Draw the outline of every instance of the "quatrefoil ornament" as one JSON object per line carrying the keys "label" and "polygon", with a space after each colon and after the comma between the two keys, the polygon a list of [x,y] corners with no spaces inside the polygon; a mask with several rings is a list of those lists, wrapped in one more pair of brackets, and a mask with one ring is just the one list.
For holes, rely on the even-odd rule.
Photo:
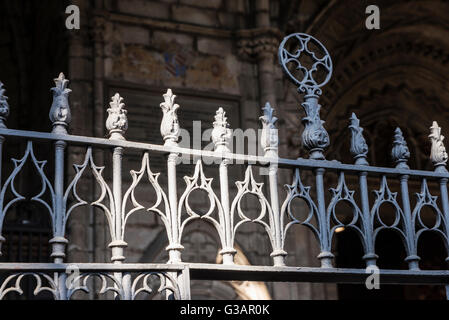
{"label": "quatrefoil ornament", "polygon": [[[278,55],[280,63],[285,73],[287,74],[294,84],[298,86],[298,91],[311,95],[320,95],[322,92],[320,88],[326,84],[330,80],[332,73],[332,60],[326,48],[315,38],[307,34],[301,33],[294,33],[285,37],[279,47]],[[302,60],[308,56],[310,62],[308,66]],[[303,76],[301,80],[296,73]],[[291,48],[296,51],[290,53]]]}

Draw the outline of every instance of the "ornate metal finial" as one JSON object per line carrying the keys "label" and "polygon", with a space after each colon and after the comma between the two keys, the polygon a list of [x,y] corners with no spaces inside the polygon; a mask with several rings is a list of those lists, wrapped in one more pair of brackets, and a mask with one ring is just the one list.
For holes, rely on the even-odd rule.
{"label": "ornate metal finial", "polygon": [[[307,34],[301,33],[294,33],[285,37],[280,45],[278,53],[280,63],[284,71],[297,86],[298,84],[298,91],[305,93],[308,95],[321,95],[321,87],[325,85],[330,80],[332,73],[332,63],[331,58],[326,48],[315,38]],[[303,53],[312,59],[312,64],[309,70],[302,62],[300,58]],[[303,75],[302,79],[297,79],[288,67],[292,64],[297,66],[293,69],[300,71]],[[324,71],[326,75],[321,82],[314,78],[314,73],[315,75],[319,68]],[[291,44],[293,40],[293,47],[297,50],[293,53],[289,52],[285,46],[287,43]],[[309,49],[309,43],[312,44],[322,52],[317,53]],[[321,58],[317,57],[322,54]]]}
{"label": "ornate metal finial", "polygon": [[127,110],[124,109],[125,105],[123,102],[123,98],[117,92],[112,98],[110,104],[110,108],[107,109],[108,115],[106,122],[106,127],[109,131],[109,135],[110,135],[109,139],[113,139],[124,140],[124,135],[128,127]]}
{"label": "ornate metal finial", "polygon": [[220,152],[230,152],[228,147],[230,139],[232,135],[232,131],[229,127],[227,120],[226,113],[221,107],[216,111],[215,120],[213,123],[213,129],[211,135],[211,137],[215,147],[215,151]]}
{"label": "ornate metal finial", "polygon": [[50,119],[53,124],[53,128],[52,133],[63,134],[67,134],[67,127],[71,120],[71,114],[69,105],[68,100],[68,96],[71,90],[67,88],[69,81],[65,77],[63,73],[60,73],[58,78],[54,79],[56,86],[50,89],[53,91],[53,102],[50,111],[49,115]]}
{"label": "ornate metal finial", "polygon": [[[302,141],[304,146],[309,152],[311,159],[319,160],[324,159],[323,150],[330,145],[329,135],[323,126],[324,121],[320,119],[319,111],[321,106],[318,103],[318,96],[322,93],[321,88],[329,81],[332,74],[332,62],[329,54],[326,48],[316,39],[309,35],[301,33],[296,33],[286,36],[280,45],[278,53],[280,63],[284,71],[298,88],[299,92],[305,93],[305,100],[302,104],[307,116],[302,119],[305,126],[302,137]],[[301,62],[300,58],[303,53],[312,60],[310,68]],[[302,74],[302,79],[298,79],[292,72],[295,70]],[[287,43],[293,47],[296,51],[292,53],[285,47]],[[324,72],[323,80],[316,79],[316,74]],[[310,43],[321,52],[314,52],[309,47]]]}
{"label": "ornate metal finial", "polygon": [[351,141],[350,151],[353,156],[355,160],[355,164],[360,165],[368,165],[367,159],[368,146],[363,136],[363,128],[360,127],[360,121],[353,112],[350,119],[350,123],[349,127],[351,131],[352,136]]}
{"label": "ornate metal finial", "polygon": [[441,129],[435,120],[430,128],[431,132],[429,136],[431,140],[432,144],[431,149],[431,153],[430,157],[436,169],[440,168],[444,168],[448,159],[448,155],[446,151],[445,147],[443,143],[444,137],[441,133]]}
{"label": "ornate metal finial", "polygon": [[263,116],[259,117],[262,123],[263,127],[261,137],[261,145],[265,152],[265,155],[274,151],[273,155],[277,156],[278,143],[278,133],[274,123],[279,119],[273,115],[274,110],[268,101],[262,109],[263,111]]}
{"label": "ornate metal finial", "polygon": [[6,91],[3,86],[3,84],[4,83],[0,82],[0,128],[6,128],[5,122],[7,117],[9,116],[9,106],[7,101],[8,97],[4,95],[5,91]]}
{"label": "ornate metal finial", "polygon": [[163,112],[163,118],[161,124],[160,131],[163,138],[165,142],[164,146],[177,146],[177,143],[179,135],[179,125],[177,116],[176,112],[180,105],[173,103],[177,95],[173,95],[172,90],[168,89],[166,93],[163,96],[165,101],[159,105]]}
{"label": "ornate metal finial", "polygon": [[317,160],[321,160],[325,159],[323,152],[330,144],[330,139],[328,134],[323,125],[325,121],[321,120],[319,113],[321,107],[318,103],[316,98],[312,99],[306,99],[306,101],[302,103],[302,105],[306,113],[306,117],[303,118],[302,121],[305,126],[304,130],[302,134],[302,141],[303,145],[309,152],[309,158]]}
{"label": "ornate metal finial", "polygon": [[395,130],[395,132],[392,151],[391,153],[393,161],[396,163],[396,168],[405,169],[409,169],[407,162],[410,156],[410,153],[408,148],[407,143],[404,138],[401,130],[398,126]]}

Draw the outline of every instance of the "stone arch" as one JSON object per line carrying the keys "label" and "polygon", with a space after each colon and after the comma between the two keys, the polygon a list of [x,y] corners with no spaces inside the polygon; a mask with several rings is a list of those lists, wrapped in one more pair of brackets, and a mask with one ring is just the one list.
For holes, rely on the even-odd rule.
{"label": "stone arch", "polygon": [[[445,15],[449,8],[448,1],[413,1],[379,1],[378,5],[381,11],[381,29],[372,31],[365,28],[365,4],[361,2],[350,6],[343,5],[338,1],[331,1],[317,12],[305,32],[309,33],[321,41],[329,51],[333,60],[334,70],[332,79],[323,89],[323,94],[320,100],[322,117],[331,138],[331,145],[327,154],[331,160],[348,152],[341,152],[342,140],[349,140],[348,120],[352,112],[356,113],[364,127],[387,120],[406,130],[405,135],[415,140],[411,142],[420,153],[412,162],[415,167],[426,169],[427,157],[422,155],[428,148],[427,136],[432,120],[437,120],[443,129],[443,135],[449,128],[449,109],[445,106],[449,105],[449,24]],[[299,123],[302,111],[298,114],[298,109],[301,98],[290,98],[298,95],[292,85],[286,84],[285,98],[287,112],[295,112],[290,128],[298,128],[290,134],[299,138],[302,127]],[[386,132],[384,138],[392,140],[394,132]],[[296,144],[291,142],[297,149],[298,139],[292,139]]]}

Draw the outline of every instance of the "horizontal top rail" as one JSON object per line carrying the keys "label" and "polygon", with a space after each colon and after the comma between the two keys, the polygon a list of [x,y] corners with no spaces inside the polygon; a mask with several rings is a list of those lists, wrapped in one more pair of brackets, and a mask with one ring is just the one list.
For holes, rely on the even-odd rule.
{"label": "horizontal top rail", "polygon": [[90,137],[62,134],[46,133],[42,132],[7,129],[0,129],[0,136],[21,138],[37,140],[64,141],[76,146],[84,146],[89,145],[102,148],[107,148],[122,147],[126,149],[131,149],[143,151],[150,151],[162,153],[175,153],[200,157],[210,159],[227,159],[262,166],[268,166],[271,164],[276,164],[282,168],[304,168],[312,170],[320,168],[332,171],[344,171],[348,173],[357,174],[361,172],[365,172],[372,175],[379,175],[394,176],[407,175],[411,177],[430,178],[430,179],[449,178],[449,172],[443,172],[381,167],[366,165],[344,164],[336,160],[319,160],[299,158],[297,159],[275,158],[260,156],[230,153],[230,152],[224,153],[171,146],[167,146],[123,140],[115,140],[103,138]]}
{"label": "horizontal top rail", "polygon": [[[297,267],[252,266],[232,265],[223,265],[200,263],[181,263],[177,264],[155,263],[125,263],[121,264],[99,263],[66,263],[62,264],[48,263],[0,263],[0,271],[5,272],[9,271],[32,272],[64,272],[76,268],[81,272],[140,272],[163,271],[189,271],[191,280],[226,280],[271,281],[278,282],[283,281],[306,282],[358,283],[364,283],[369,273],[365,269],[339,268]],[[404,270],[380,269],[379,272],[381,284],[424,284],[449,285],[449,270]]]}

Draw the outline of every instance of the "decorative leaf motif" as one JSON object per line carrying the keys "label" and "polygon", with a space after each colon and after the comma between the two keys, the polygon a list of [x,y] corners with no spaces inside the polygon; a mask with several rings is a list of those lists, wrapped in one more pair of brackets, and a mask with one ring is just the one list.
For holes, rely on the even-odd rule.
{"label": "decorative leaf motif", "polygon": [[160,104],[160,106],[163,112],[163,117],[160,128],[160,131],[163,138],[166,146],[173,146],[177,143],[179,135],[179,126],[177,114],[176,112],[180,105],[174,103],[176,95],[173,95],[172,90],[168,89],[166,93],[162,96],[164,97],[164,102]]}
{"label": "decorative leaf motif", "polygon": [[430,127],[431,133],[429,136],[431,140],[432,144],[431,149],[431,153],[430,157],[432,161],[435,166],[445,165],[448,159],[448,155],[445,148],[443,141],[444,137],[441,133],[441,127],[439,127],[436,121],[433,121],[432,127]]}
{"label": "decorative leaf motif", "polygon": [[403,136],[401,129],[399,128],[400,127],[396,128],[395,133],[393,144],[392,153],[391,153],[393,161],[397,163],[396,167],[398,168],[402,168],[407,169],[409,168],[407,164],[406,164],[410,156],[410,153],[406,142]]}
{"label": "decorative leaf motif", "polygon": [[122,140],[124,139],[123,135],[128,128],[127,110],[124,109],[125,105],[123,102],[123,98],[117,93],[112,97],[112,101],[110,103],[110,108],[106,109],[109,115],[106,121],[106,127],[109,131],[110,139],[117,139]]}
{"label": "decorative leaf motif", "polygon": [[211,135],[212,142],[214,143],[215,151],[220,152],[230,152],[228,147],[230,139],[232,135],[232,131],[229,127],[227,120],[226,113],[221,107],[216,111],[215,120],[213,123],[213,129]]}
{"label": "decorative leaf motif", "polygon": [[[305,126],[302,136],[302,141],[303,145],[307,150],[311,151],[317,149],[323,149],[327,148],[330,144],[330,139],[328,134],[324,127],[323,128],[324,121],[320,119],[320,111],[321,105],[318,104],[316,99],[311,99],[306,101],[301,104],[305,110],[306,116],[302,120]],[[320,159],[324,158],[322,155],[320,156],[315,159]]]}
{"label": "decorative leaf motif", "polygon": [[0,82],[0,128],[6,128],[6,126],[4,122],[9,115],[9,105],[7,101],[8,97],[5,95],[5,91],[4,86],[2,82]]}
{"label": "decorative leaf motif", "polygon": [[368,152],[368,146],[363,136],[363,128],[360,127],[360,121],[353,112],[350,119],[350,123],[349,127],[351,131],[351,142],[350,151],[352,155],[356,160],[356,164],[360,164],[367,165],[366,156]]}
{"label": "decorative leaf motif", "polygon": [[60,73],[58,78],[54,79],[55,85],[56,86],[50,89],[53,93],[53,100],[49,115],[50,120],[53,124],[53,133],[62,134],[67,134],[66,128],[71,120],[71,113],[68,100],[68,96],[71,90],[67,88],[68,82],[63,73]]}

